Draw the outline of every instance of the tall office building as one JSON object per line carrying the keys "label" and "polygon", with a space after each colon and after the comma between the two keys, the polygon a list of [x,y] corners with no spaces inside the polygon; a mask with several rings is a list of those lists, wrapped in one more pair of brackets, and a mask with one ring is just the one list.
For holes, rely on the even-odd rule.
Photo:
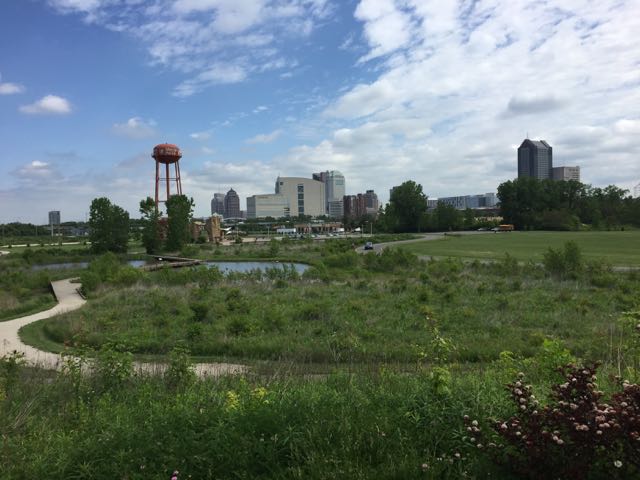
{"label": "tall office building", "polygon": [[343,198],[343,206],[344,204],[343,212],[344,216],[350,218],[357,218],[368,215],[376,217],[378,213],[379,203],[377,195],[373,190],[367,190],[366,193],[359,193],[356,195],[345,195]]}
{"label": "tall office building", "polygon": [[330,217],[337,218],[341,217],[343,206],[342,204],[345,193],[345,177],[341,172],[334,170],[317,173],[313,173],[312,178],[317,181],[323,182],[325,186],[325,211]]}
{"label": "tall office building", "polygon": [[379,201],[376,193],[372,190],[366,190],[366,193],[364,194],[365,202],[366,214],[376,216],[378,212],[379,208]]}
{"label": "tall office building", "polygon": [[313,179],[298,177],[278,177],[276,181],[275,190],[276,194],[284,195],[287,199],[290,211],[290,216],[295,217],[302,215],[315,216],[326,215],[325,186],[324,182]]}
{"label": "tall office building", "polygon": [[240,200],[238,195],[232,187],[225,196],[224,201],[224,218],[241,218],[240,204]]}
{"label": "tall office building", "polygon": [[224,205],[225,197],[225,193],[214,193],[214,197],[211,201],[211,215],[215,214],[224,215],[224,211],[225,207]]}
{"label": "tall office building", "polygon": [[552,178],[552,170],[553,166],[552,155],[552,147],[544,140],[537,141],[528,139],[525,139],[518,149],[518,178],[523,177],[531,177],[539,179],[548,179]]}
{"label": "tall office building", "polygon": [[50,211],[48,214],[49,221],[49,225],[53,227],[54,226],[59,226],[61,222],[60,211]]}

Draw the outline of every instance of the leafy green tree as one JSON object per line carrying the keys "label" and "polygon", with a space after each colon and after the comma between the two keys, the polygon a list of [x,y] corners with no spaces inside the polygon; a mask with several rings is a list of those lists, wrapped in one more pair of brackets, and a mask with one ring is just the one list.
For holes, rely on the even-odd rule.
{"label": "leafy green tree", "polygon": [[190,239],[190,235],[189,226],[193,211],[194,203],[193,199],[189,198],[184,195],[173,195],[166,201],[166,205],[168,221],[168,227],[166,243],[166,249],[170,251],[179,251]]}
{"label": "leafy green tree", "polygon": [[460,212],[453,206],[439,201],[433,214],[437,230],[444,231],[461,229],[462,224],[462,217]]}
{"label": "leafy green tree", "polygon": [[148,197],[140,202],[140,211],[142,223],[142,242],[148,254],[158,253],[160,251],[162,242],[160,232],[160,225],[159,220],[162,212],[157,211],[154,200],[150,197]]}
{"label": "leafy green tree", "polygon": [[90,230],[89,237],[92,244],[90,249],[96,253],[101,253],[109,251],[117,253],[123,253],[127,251],[127,247],[129,235],[129,214],[122,208],[114,204],[106,197],[93,199],[90,208],[89,226]]}
{"label": "leafy green tree", "polygon": [[422,189],[421,185],[409,180],[394,188],[392,191],[389,203],[385,211],[385,219],[389,228],[397,232],[410,232],[419,230],[421,220],[427,208],[427,198]]}

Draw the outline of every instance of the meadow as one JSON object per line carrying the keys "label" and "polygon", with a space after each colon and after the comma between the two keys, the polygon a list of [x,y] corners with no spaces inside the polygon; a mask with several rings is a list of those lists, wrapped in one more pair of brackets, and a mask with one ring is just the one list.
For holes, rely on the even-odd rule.
{"label": "meadow", "polygon": [[[89,302],[82,309],[22,328],[22,339],[39,347],[69,354],[61,374],[20,366],[20,357],[6,356],[0,362],[0,455],[4,478],[167,478],[177,469],[181,478],[384,478],[633,478],[640,473],[640,459],[634,436],[640,433],[640,361],[640,276],[636,271],[618,272],[571,249],[559,250],[551,263],[518,262],[510,254],[490,263],[452,259],[425,261],[403,248],[387,249],[381,255],[353,253],[351,240],[335,240],[320,244],[308,242],[234,246],[226,249],[188,246],[196,256],[303,260],[312,266],[302,277],[287,268],[223,276],[218,270],[201,267],[144,272],[123,264],[121,258],[109,255],[96,258],[80,275]],[[193,357],[247,363],[252,369],[244,376],[197,380],[188,368]],[[135,373],[131,362],[137,357],[169,360],[169,371],[156,375]],[[597,436],[602,419],[619,426]],[[81,366],[91,359],[95,364],[90,373]]]}
{"label": "meadow", "polygon": [[518,260],[540,262],[547,248],[560,248],[565,242],[573,241],[579,246],[585,258],[594,260],[600,259],[613,265],[630,266],[640,266],[640,230],[626,231],[557,232],[541,232],[537,231],[525,232],[489,233],[473,235],[450,235],[437,240],[424,241],[402,245],[408,250],[418,255],[441,257],[450,257],[488,259],[499,259],[507,253]]}

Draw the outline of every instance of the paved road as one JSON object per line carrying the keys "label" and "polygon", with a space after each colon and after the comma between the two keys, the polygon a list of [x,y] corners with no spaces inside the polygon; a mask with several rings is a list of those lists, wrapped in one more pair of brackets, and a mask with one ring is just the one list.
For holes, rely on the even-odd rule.
{"label": "paved road", "polygon": [[[60,370],[62,366],[62,357],[58,354],[42,351],[31,346],[24,344],[19,337],[18,332],[25,325],[77,309],[83,306],[86,302],[79,294],[77,290],[80,284],[71,282],[72,278],[51,283],[58,303],[55,307],[45,311],[8,321],[0,322],[0,357],[15,351],[24,353],[24,357],[28,364],[48,369]],[[243,365],[224,363],[199,363],[194,365],[195,372],[201,377],[243,373],[247,371],[247,367]],[[165,363],[134,362],[135,371],[149,373],[161,373],[167,368]]]}

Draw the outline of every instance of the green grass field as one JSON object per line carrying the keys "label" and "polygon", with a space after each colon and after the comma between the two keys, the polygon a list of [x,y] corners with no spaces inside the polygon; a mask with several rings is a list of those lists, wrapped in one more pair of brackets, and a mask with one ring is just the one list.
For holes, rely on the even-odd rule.
{"label": "green grass field", "polygon": [[613,265],[627,265],[640,266],[640,231],[623,231],[619,232],[519,232],[454,236],[448,236],[441,240],[425,241],[406,244],[402,246],[413,253],[438,257],[456,257],[486,259],[500,259],[507,253],[519,260],[532,260],[538,262],[542,260],[544,252],[549,248],[561,248],[565,242],[574,241],[580,246],[586,259],[602,259]]}

